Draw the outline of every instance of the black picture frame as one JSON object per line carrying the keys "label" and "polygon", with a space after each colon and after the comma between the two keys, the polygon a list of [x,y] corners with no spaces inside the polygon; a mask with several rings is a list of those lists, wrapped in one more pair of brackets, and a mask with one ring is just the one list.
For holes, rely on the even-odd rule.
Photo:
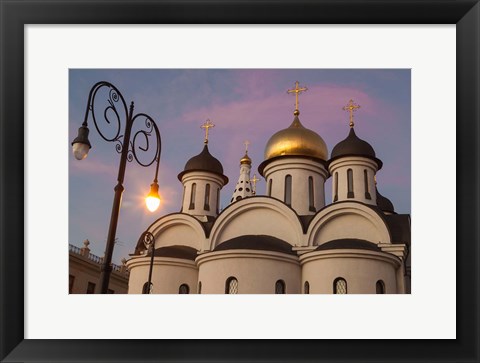
{"label": "black picture frame", "polygon": [[[0,244],[0,359],[5,362],[93,362],[97,361],[126,362],[156,361],[207,362],[221,361],[238,362],[311,362],[315,361],[336,362],[409,362],[479,362],[479,191],[480,187],[479,170],[480,7],[478,0],[408,1],[356,1],[352,0],[336,1],[250,1],[135,1],[131,0],[73,1],[64,0],[36,1],[0,0],[1,28],[0,151],[0,203],[1,207]],[[24,340],[24,200],[29,196],[24,195],[24,139],[24,24],[154,24],[158,23],[214,24],[219,23],[276,24],[456,24],[457,55],[457,119],[457,160],[456,169],[457,191],[457,241],[456,246],[457,268],[457,339],[449,340],[218,340]],[[99,321],[96,329],[109,329]],[[441,152],[432,151],[432,157],[441,157]]]}

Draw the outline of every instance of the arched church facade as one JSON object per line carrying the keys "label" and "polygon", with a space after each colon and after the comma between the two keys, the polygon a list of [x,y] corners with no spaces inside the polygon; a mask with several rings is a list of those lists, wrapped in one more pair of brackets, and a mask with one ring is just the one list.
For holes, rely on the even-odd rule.
{"label": "arched church facade", "polygon": [[[337,144],[329,155],[325,142],[318,134],[302,125],[298,108],[298,94],[302,91],[297,82],[295,89],[289,90],[297,96],[294,118],[290,126],[274,134],[266,144],[264,160],[259,167],[259,172],[266,182],[265,195],[256,194],[255,179],[250,179],[251,161],[247,150],[241,159],[239,177],[229,206],[220,212],[218,205],[222,188],[228,183],[221,162],[209,153],[207,136],[202,151],[188,161],[178,177],[184,189],[181,211],[161,217],[147,229],[155,238],[151,293],[248,294],[401,294],[410,292],[410,215],[395,213],[393,204],[378,192],[375,176],[382,166],[372,146],[355,135],[352,113],[356,106],[351,100],[345,109],[350,112],[350,129],[347,138]],[[127,264],[130,274],[128,293],[135,294],[145,293],[153,250],[147,250],[141,237]],[[325,181],[332,177],[332,204],[325,204]]]}

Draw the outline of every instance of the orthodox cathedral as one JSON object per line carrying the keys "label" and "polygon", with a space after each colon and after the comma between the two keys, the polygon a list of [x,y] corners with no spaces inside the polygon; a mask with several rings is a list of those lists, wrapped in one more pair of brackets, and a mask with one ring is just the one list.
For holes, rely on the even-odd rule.
{"label": "orthodox cathedral", "polygon": [[[267,183],[265,195],[256,194],[257,177],[251,178],[252,161],[248,154],[248,144],[244,155],[240,160],[240,172],[229,206],[220,212],[219,207],[221,189],[228,183],[221,162],[210,154],[208,147],[208,129],[214,126],[209,120],[202,126],[206,132],[203,148],[200,153],[188,160],[178,177],[183,186],[183,200],[180,212],[162,216],[146,230],[153,238],[153,248],[148,248],[143,233],[126,264],[130,272],[128,293],[179,294],[399,294],[410,293],[410,215],[397,214],[391,201],[379,193],[375,177],[382,164],[371,145],[357,136],[354,128],[353,113],[360,107],[351,100],[343,109],[350,113],[350,129],[344,140],[338,142],[329,155],[325,142],[318,134],[302,125],[298,105],[298,95],[307,88],[299,88],[297,81],[295,88],[287,91],[296,95],[296,104],[292,125],[275,133],[266,144],[263,160],[257,170]],[[325,205],[325,181],[332,177],[332,204]]]}

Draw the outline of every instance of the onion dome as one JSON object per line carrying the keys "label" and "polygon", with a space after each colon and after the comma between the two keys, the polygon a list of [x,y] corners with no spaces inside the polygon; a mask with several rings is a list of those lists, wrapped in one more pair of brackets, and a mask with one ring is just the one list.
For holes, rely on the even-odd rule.
{"label": "onion dome", "polygon": [[252,162],[250,158],[247,153],[247,151],[240,161],[240,164],[246,164],[251,165],[251,161]]}
{"label": "onion dome", "polygon": [[393,203],[387,198],[383,196],[379,193],[378,189],[376,189],[376,196],[377,206],[384,212],[391,213],[395,213]]}
{"label": "onion dome", "polygon": [[208,149],[208,145],[206,143],[201,153],[189,159],[185,165],[184,170],[178,175],[178,179],[181,181],[183,176],[188,172],[197,171],[201,171],[210,172],[221,176],[224,180],[226,185],[228,179],[223,173],[223,167],[219,160],[211,155]]}
{"label": "onion dome", "polygon": [[264,157],[265,160],[271,159],[278,156],[290,155],[299,156],[315,157],[323,160],[327,160],[328,156],[327,146],[322,138],[312,130],[305,128],[301,123],[297,114],[294,119],[291,125],[287,128],[279,131],[272,136],[267,143],[265,150]]}
{"label": "onion dome", "polygon": [[372,146],[367,142],[357,137],[353,128],[351,126],[349,134],[347,138],[338,143],[333,149],[331,155],[331,160],[336,159],[341,157],[354,156],[360,156],[368,158],[375,160],[377,164],[379,169],[382,167],[383,163],[377,158],[374,150]]}

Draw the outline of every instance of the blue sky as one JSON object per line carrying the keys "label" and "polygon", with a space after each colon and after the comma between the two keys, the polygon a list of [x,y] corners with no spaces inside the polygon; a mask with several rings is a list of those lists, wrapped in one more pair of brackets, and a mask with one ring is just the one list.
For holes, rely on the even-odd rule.
{"label": "blue sky", "polygon": [[[377,174],[378,190],[392,201],[398,213],[411,213],[411,85],[410,70],[263,69],[100,69],[96,70],[72,69],[69,75],[69,132],[68,145],[75,138],[84,116],[89,91],[96,82],[103,80],[113,83],[122,93],[127,103],[135,101],[135,112],[147,113],[156,121],[163,139],[159,175],[161,206],[154,214],[145,209],[144,199],[154,178],[155,167],[144,168],[133,162],[127,165],[122,202],[113,261],[117,263],[133,251],[139,235],[155,220],[166,214],[180,211],[183,187],[177,178],[188,159],[202,151],[204,132],[200,127],[208,118],[216,125],[209,133],[209,148],[211,153],[220,160],[230,181],[221,191],[221,207],[228,206],[239,172],[239,161],[244,151],[244,140],[250,140],[249,154],[252,159],[252,176],[262,161],[265,144],[274,133],[289,126],[293,119],[295,96],[286,94],[297,82],[309,89],[299,97],[302,124],[322,136],[330,153],[334,145],[349,135],[348,113],[341,109],[351,98],[362,107],[355,113],[355,129],[357,136],[369,142],[385,165]],[[69,243],[81,246],[84,239],[90,239],[92,252],[100,256],[104,253],[120,156],[115,150],[115,144],[101,140],[90,116],[89,121],[91,149],[87,158],[79,162],[69,155]],[[265,194],[265,182],[260,176],[256,194]],[[331,181],[325,185],[327,204],[331,202]]]}

